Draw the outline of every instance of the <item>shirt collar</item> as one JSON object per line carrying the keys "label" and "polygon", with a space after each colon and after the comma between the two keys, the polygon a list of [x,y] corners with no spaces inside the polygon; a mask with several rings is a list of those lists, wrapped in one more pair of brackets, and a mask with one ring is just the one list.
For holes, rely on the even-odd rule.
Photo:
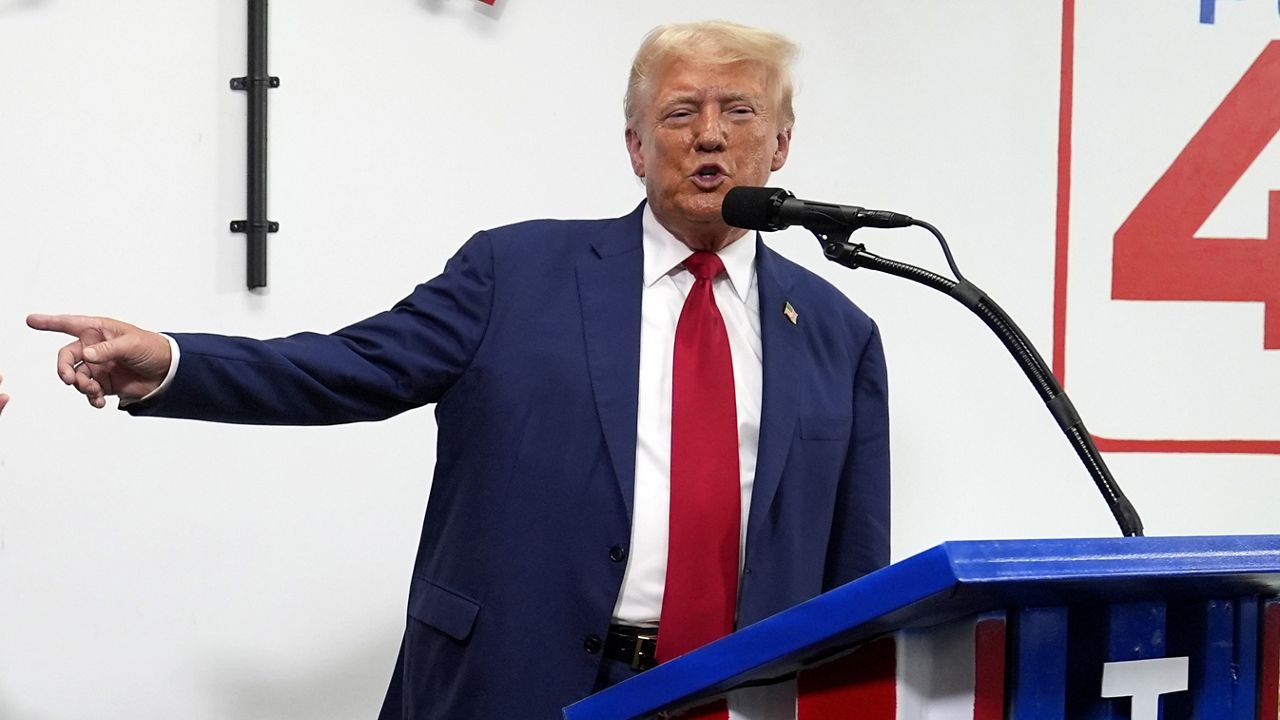
{"label": "shirt collar", "polygon": [[[645,287],[651,287],[663,277],[678,269],[692,251],[657,221],[649,205],[645,204],[642,217],[644,270],[643,278]],[[748,300],[750,286],[754,278],[755,268],[756,244],[751,234],[747,234],[717,252],[726,269],[729,280],[734,291],[744,303]]]}

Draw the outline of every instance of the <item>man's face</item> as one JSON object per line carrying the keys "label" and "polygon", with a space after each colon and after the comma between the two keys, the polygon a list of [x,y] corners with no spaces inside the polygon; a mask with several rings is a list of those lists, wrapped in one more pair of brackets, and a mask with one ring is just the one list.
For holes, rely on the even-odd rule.
{"label": "man's face", "polygon": [[720,215],[724,196],[732,186],[764,186],[772,171],[782,168],[789,150],[790,130],[779,127],[776,89],[771,88],[765,66],[751,61],[717,64],[678,59],[669,62],[654,79],[652,96],[625,135],[634,173],[644,179],[649,203],[658,221],[689,247],[699,250],[717,250],[742,236],[745,231],[725,226]]}

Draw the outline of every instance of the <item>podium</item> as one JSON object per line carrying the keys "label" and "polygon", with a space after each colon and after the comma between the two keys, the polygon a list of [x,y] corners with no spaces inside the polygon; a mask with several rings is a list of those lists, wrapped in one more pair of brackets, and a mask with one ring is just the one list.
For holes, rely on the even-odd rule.
{"label": "podium", "polygon": [[858,579],[564,708],[565,720],[624,720],[665,716],[732,691],[731,702],[752,720],[1135,720],[1277,720],[1280,667],[1280,535],[948,542]]}

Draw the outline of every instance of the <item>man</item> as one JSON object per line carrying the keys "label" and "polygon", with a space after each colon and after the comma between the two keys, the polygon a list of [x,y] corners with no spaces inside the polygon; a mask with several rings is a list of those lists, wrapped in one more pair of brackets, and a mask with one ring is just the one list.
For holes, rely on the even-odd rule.
{"label": "man", "polygon": [[791,138],[790,42],[774,34],[719,22],[660,27],[646,37],[633,65],[626,103],[626,143],[633,170],[645,183],[647,201],[626,217],[600,221],[538,221],[477,233],[443,271],[392,309],[327,336],[307,333],[266,341],[193,334],[158,335],[118,321],[80,316],[31,316],[29,325],[78,337],[59,352],[58,373],[99,408],[110,393],[130,400],[129,413],[243,423],[321,424],[379,419],[435,402],[439,428],[437,465],[409,595],[407,629],[381,718],[557,718],[560,708],[651,663],[654,624],[662,660],[874,570],[888,559],[888,447],[884,363],[876,326],[835,289],[722,222],[719,208],[729,187],[762,185],[787,160]]}

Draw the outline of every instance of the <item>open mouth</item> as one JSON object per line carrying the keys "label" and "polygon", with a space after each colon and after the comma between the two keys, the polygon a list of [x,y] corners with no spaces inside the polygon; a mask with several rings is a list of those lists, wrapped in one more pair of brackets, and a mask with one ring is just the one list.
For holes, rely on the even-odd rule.
{"label": "open mouth", "polygon": [[712,188],[716,187],[728,177],[719,165],[713,164],[705,164],[697,168],[691,177],[698,186],[706,188]]}

